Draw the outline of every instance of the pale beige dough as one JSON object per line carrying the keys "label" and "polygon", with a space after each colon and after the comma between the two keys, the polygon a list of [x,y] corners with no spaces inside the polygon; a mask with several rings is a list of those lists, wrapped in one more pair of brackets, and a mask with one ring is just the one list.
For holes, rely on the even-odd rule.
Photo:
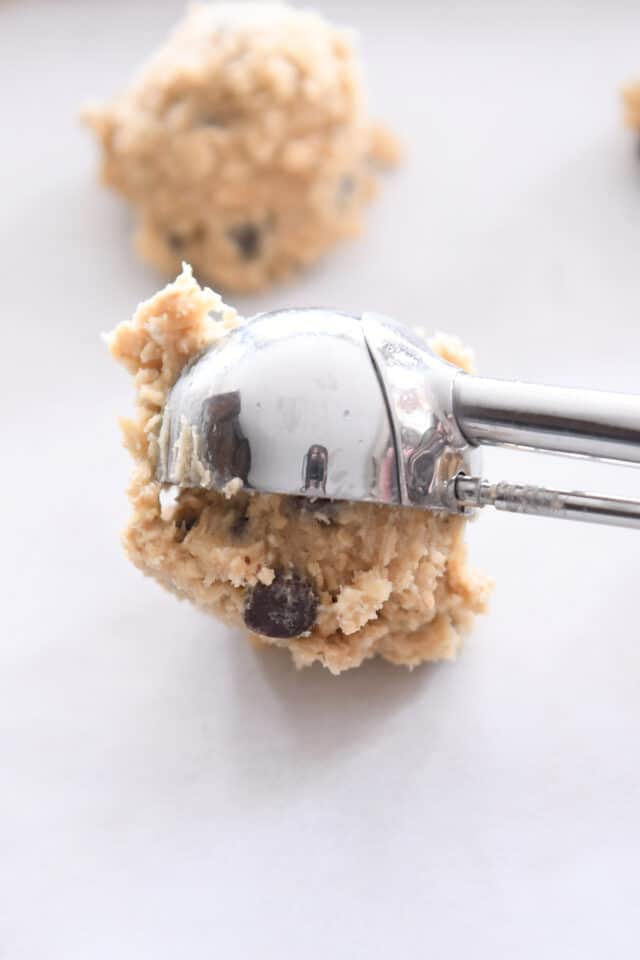
{"label": "pale beige dough", "polygon": [[640,133],[640,80],[628,84],[622,91],[625,121],[628,127]]}
{"label": "pale beige dough", "polygon": [[130,87],[106,106],[88,108],[83,115],[97,135],[101,148],[101,179],[131,201],[137,221],[136,247],[141,257],[172,276],[186,258],[200,278],[230,291],[255,291],[312,262],[342,238],[358,234],[362,208],[375,192],[377,171],[396,162],[399,152],[393,136],[369,119],[358,56],[350,33],[334,27],[317,14],[279,4],[224,3],[195,6],[161,49],[142,67]]}
{"label": "pale beige dough", "polygon": [[[123,540],[130,560],[168,589],[232,625],[241,627],[255,591],[291,576],[304,585],[306,602],[313,596],[313,621],[303,634],[283,639],[250,634],[255,642],[287,647],[298,667],[319,661],[336,674],[376,655],[412,667],[426,660],[454,659],[474,614],[484,610],[490,587],[489,578],[468,568],[463,540],[465,520],[421,511],[359,503],[309,502],[295,498],[246,492],[240,483],[232,483],[221,493],[190,489],[176,494],[155,481],[164,400],[186,361],[242,321],[210,289],[200,289],[187,266],[175,282],[138,307],[132,321],[122,322],[108,338],[111,353],[133,374],[137,401],[136,419],[122,421],[125,442],[136,463],[129,490],[132,512]],[[433,344],[445,358],[468,369],[471,358],[456,339],[441,337]]]}

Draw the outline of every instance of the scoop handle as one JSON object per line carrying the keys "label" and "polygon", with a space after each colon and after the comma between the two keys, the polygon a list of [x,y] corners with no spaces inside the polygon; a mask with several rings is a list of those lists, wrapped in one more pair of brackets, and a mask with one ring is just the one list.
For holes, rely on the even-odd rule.
{"label": "scoop handle", "polygon": [[454,481],[454,495],[459,508],[470,509],[491,506],[498,510],[530,515],[581,521],[640,529],[640,501],[577,491],[556,490],[525,484],[503,482],[492,483],[480,478],[460,476]]}
{"label": "scoop handle", "polygon": [[453,382],[453,410],[460,430],[469,443],[476,445],[486,444],[561,453],[617,462],[640,463],[640,395],[550,386],[538,384],[476,377],[461,372]]}

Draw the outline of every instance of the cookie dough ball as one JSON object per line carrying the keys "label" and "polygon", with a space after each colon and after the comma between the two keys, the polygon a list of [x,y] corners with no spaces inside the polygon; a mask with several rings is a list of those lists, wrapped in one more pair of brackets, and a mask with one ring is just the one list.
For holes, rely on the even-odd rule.
{"label": "cookie dough ball", "polygon": [[[490,584],[486,577],[468,568],[463,540],[465,520],[461,517],[365,503],[334,502],[247,492],[236,479],[221,493],[189,488],[178,493],[155,480],[163,407],[168,391],[189,359],[243,321],[210,290],[200,288],[186,267],[177,281],[139,307],[132,321],[121,323],[108,339],[111,352],[133,374],[137,398],[137,418],[123,422],[125,442],[136,463],[129,491],[132,513],[123,540],[132,562],[171,591],[234,626],[244,627],[256,643],[286,647],[299,667],[319,661],[335,673],[361,664],[365,659],[379,655],[395,663],[412,667],[424,661],[454,658],[474,614],[484,610]],[[457,340],[442,338],[433,344],[446,359],[468,368],[469,358]]]}
{"label": "cookie dough ball", "polygon": [[638,133],[640,133],[640,80],[629,84],[623,89],[623,104],[625,121],[627,126]]}
{"label": "cookie dough ball", "polygon": [[357,54],[349,34],[334,27],[317,14],[278,4],[224,3],[194,7],[163,48],[142,68],[130,88],[105,107],[87,110],[84,116],[97,135],[102,149],[102,180],[132,202],[137,220],[136,245],[141,257],[174,276],[184,258],[189,260],[200,278],[233,291],[254,291],[315,260],[339,240],[359,232],[362,208],[375,191],[377,169],[394,163],[398,152],[391,135],[371,122],[367,112]]}

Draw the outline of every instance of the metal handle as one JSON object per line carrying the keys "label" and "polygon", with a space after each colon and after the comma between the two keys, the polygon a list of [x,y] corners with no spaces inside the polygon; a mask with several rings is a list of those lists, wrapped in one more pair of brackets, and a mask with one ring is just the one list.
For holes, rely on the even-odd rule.
{"label": "metal handle", "polygon": [[527,485],[502,482],[494,485],[483,479],[460,476],[454,482],[454,495],[459,508],[476,508],[490,505],[500,510],[531,515],[552,517],[635,528],[640,528],[640,501],[582,493],[554,490]]}
{"label": "metal handle", "polygon": [[516,447],[570,454],[619,462],[640,463],[640,396],[580,389],[574,389],[480,378],[461,373],[455,379],[453,389],[454,412],[461,431],[469,443]]}
{"label": "metal handle", "polygon": [[[454,412],[461,431],[469,443],[521,448],[574,455],[617,462],[640,463],[640,396],[479,378],[462,373],[455,378],[453,389]],[[454,482],[455,500],[461,508],[492,506],[496,509],[532,515],[554,517],[636,528],[640,528],[640,501],[572,491],[552,490],[529,485],[503,482],[494,484],[479,478],[460,476]]]}

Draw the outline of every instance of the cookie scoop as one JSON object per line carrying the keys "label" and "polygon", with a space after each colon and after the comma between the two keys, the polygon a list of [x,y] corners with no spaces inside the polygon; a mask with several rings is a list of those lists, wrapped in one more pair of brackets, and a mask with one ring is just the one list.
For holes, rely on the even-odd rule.
{"label": "cookie scoop", "polygon": [[[619,462],[640,463],[640,396],[486,379],[469,375],[435,354],[417,335],[389,318],[371,313],[354,316],[318,309],[294,309],[263,314],[248,321],[187,365],[168,395],[164,413],[157,476],[165,484],[221,490],[236,480],[247,489],[320,500],[363,501],[458,514],[489,505],[501,510],[637,527],[640,523],[640,501],[485,480],[481,472],[480,449],[484,444],[537,450]],[[185,430],[193,440],[194,456],[187,462],[181,454]]]}

